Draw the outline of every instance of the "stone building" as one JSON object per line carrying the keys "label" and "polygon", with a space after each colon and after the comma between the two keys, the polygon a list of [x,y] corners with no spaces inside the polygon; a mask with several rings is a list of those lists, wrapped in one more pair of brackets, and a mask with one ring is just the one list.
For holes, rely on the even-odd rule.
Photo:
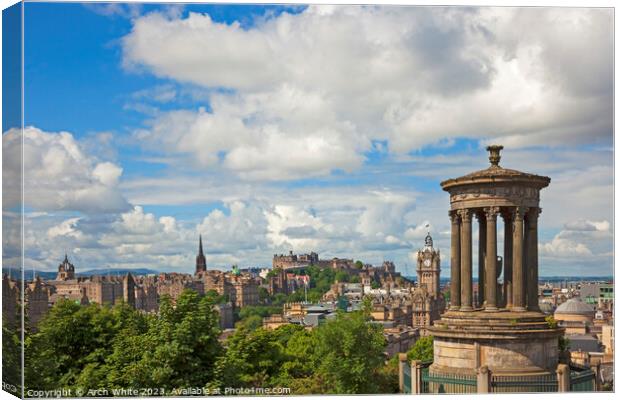
{"label": "stone building", "polygon": [[2,323],[10,327],[14,327],[17,325],[20,293],[18,282],[11,279],[8,275],[4,274],[2,281]]}
{"label": "stone building", "polygon": [[49,307],[49,289],[38,275],[33,282],[28,284],[25,291],[26,313],[28,325],[34,330],[40,321],[48,311]]}
{"label": "stone building", "polygon": [[282,254],[274,254],[272,262],[272,268],[274,269],[278,268],[285,269],[298,267],[302,267],[312,265],[317,265],[319,262],[319,257],[317,253],[313,252],[306,254],[297,255],[290,251],[288,255]]}
{"label": "stone building", "polygon": [[227,297],[230,300],[233,289],[231,284],[225,272],[217,270],[210,270],[203,276],[203,280],[204,288],[205,293],[211,290],[216,291],[219,295]]}
{"label": "stone building", "polygon": [[157,286],[158,297],[166,296],[170,297],[173,302],[174,303],[184,290],[189,289],[195,291],[202,296],[205,292],[205,287],[203,282],[194,279],[191,274],[171,273],[160,273],[158,277]]}
{"label": "stone building", "polygon": [[63,262],[59,266],[56,281],[62,281],[71,280],[75,279],[75,269],[74,265],[69,262],[68,258],[66,253]]}
{"label": "stone building", "polygon": [[230,329],[234,328],[234,324],[233,305],[230,303],[219,304],[215,305],[215,309],[219,315],[220,329],[224,330],[226,329]]}
{"label": "stone building", "polygon": [[375,303],[370,314],[374,321],[381,322],[392,322],[396,325],[411,326],[411,308],[408,308],[399,302],[395,302],[391,303]]}
{"label": "stone building", "polygon": [[415,343],[419,337],[419,333],[417,329],[404,325],[402,325],[389,327],[385,325],[383,334],[387,343],[385,353],[389,359],[390,358],[399,353],[406,353]]}
{"label": "stone building", "polygon": [[135,286],[134,292],[135,298],[135,308],[149,313],[158,311],[159,305],[159,295],[157,289],[157,278],[154,276],[138,276],[134,278]]}
{"label": "stone building", "polygon": [[278,293],[289,294],[289,286],[287,280],[287,274],[284,268],[280,267],[275,267],[277,268],[272,269],[272,274],[268,278],[268,291],[271,296]]}
{"label": "stone building", "polygon": [[255,279],[244,276],[235,276],[237,277],[232,277],[231,282],[233,290],[231,294],[231,300],[235,306],[235,307],[240,308],[259,304],[258,285]]}
{"label": "stone building", "polygon": [[589,333],[594,321],[595,311],[593,307],[583,302],[578,298],[572,298],[558,306],[554,313],[554,317],[558,322],[560,326],[564,328],[567,335],[580,334],[584,334]]}
{"label": "stone building", "polygon": [[412,311],[412,321],[411,325],[421,329],[421,334],[426,335],[428,327],[436,320],[440,318],[440,314],[445,310],[445,300],[443,295],[440,290],[440,254],[439,250],[434,248],[432,238],[430,233],[426,235],[424,248],[418,251],[417,262],[417,278],[418,286],[413,292],[411,297]]}
{"label": "stone building", "polygon": [[600,310],[608,311],[612,311],[613,307],[614,296],[613,283],[587,283],[580,285],[579,291],[579,297],[586,303]]}
{"label": "stone building", "polygon": [[605,355],[610,356],[609,358],[613,359],[615,343],[614,342],[614,327],[611,323],[610,325],[603,325],[602,330],[601,341],[604,348]]}

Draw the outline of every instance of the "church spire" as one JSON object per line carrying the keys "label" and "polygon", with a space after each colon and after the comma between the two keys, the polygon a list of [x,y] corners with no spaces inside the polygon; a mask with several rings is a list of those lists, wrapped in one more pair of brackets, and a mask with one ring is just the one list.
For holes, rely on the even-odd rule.
{"label": "church spire", "polygon": [[195,274],[198,274],[202,272],[206,272],[207,267],[206,264],[206,258],[203,251],[202,238],[201,234],[200,236],[199,234],[199,249],[198,254],[196,258],[196,265]]}

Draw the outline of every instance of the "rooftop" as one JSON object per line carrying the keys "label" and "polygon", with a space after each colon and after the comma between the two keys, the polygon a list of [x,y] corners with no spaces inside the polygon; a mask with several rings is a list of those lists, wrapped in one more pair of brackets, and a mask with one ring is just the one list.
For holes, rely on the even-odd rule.
{"label": "rooftop", "polygon": [[557,314],[590,315],[594,315],[595,310],[589,305],[583,302],[577,298],[572,298],[558,306],[555,312]]}
{"label": "rooftop", "polygon": [[505,168],[498,165],[501,158],[500,153],[504,146],[493,145],[486,147],[490,154],[489,159],[491,164],[488,168],[470,173],[461,177],[446,180],[441,183],[441,187],[445,190],[452,187],[466,185],[472,183],[499,182],[524,183],[530,186],[536,187],[540,189],[549,185],[550,181],[549,177],[532,174]]}

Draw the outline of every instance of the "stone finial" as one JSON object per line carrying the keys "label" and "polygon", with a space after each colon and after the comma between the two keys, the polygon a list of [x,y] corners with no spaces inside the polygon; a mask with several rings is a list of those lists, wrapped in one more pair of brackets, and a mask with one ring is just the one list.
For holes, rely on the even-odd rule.
{"label": "stone finial", "polygon": [[500,153],[504,146],[500,145],[489,145],[491,146],[487,146],[486,150],[489,151],[489,160],[492,166],[498,166],[500,161],[501,157]]}

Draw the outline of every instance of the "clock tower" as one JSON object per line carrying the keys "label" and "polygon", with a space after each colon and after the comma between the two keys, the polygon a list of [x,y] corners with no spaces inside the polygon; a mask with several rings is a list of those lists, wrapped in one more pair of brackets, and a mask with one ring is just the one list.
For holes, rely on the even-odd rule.
{"label": "clock tower", "polygon": [[417,268],[417,281],[419,287],[425,287],[429,295],[438,299],[440,292],[440,252],[433,247],[433,241],[429,232],[425,239],[425,243],[424,248],[418,251]]}

